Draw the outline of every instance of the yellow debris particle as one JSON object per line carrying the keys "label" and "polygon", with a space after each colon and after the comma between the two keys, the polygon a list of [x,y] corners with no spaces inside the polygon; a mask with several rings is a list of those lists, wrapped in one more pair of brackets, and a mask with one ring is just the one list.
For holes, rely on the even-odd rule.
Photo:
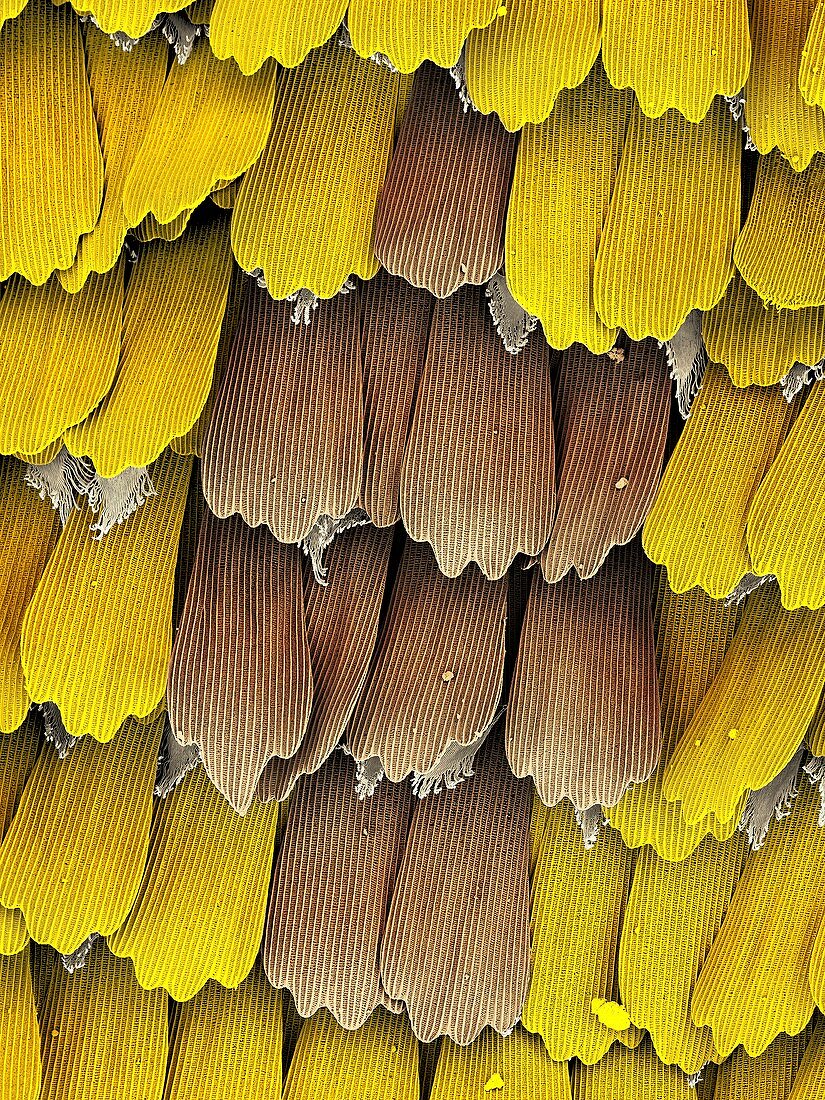
{"label": "yellow debris particle", "polygon": [[507,14],[507,7],[503,5],[498,9],[497,14],[501,18]]}
{"label": "yellow debris particle", "polygon": [[497,1071],[489,1079],[484,1086],[484,1092],[498,1091],[504,1088],[504,1080]]}
{"label": "yellow debris particle", "polygon": [[446,670],[442,675],[442,680],[446,683],[450,682],[454,677],[454,672],[451,670]]}
{"label": "yellow debris particle", "polygon": [[621,490],[627,487],[629,483],[628,479],[626,477],[622,477],[615,483],[615,487],[617,490]]}
{"label": "yellow debris particle", "polygon": [[739,733],[738,729],[733,728],[729,730],[728,735],[728,739],[734,740],[738,737]]}
{"label": "yellow debris particle", "polygon": [[626,1009],[619,1003],[598,998],[593,998],[591,1002],[591,1010],[605,1027],[618,1031],[624,1031],[630,1027],[631,1019]]}

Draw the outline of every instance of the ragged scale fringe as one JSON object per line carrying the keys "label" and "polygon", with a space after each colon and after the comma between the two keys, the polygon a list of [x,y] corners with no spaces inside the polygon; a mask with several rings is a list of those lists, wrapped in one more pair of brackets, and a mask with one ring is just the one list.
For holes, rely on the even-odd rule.
{"label": "ragged scale fringe", "polygon": [[43,465],[25,464],[24,477],[26,484],[35,490],[43,501],[48,499],[58,514],[61,524],[65,525],[71,512],[76,505],[78,498],[86,493],[91,479],[94,477],[94,470],[90,460],[83,458],[75,458],[63,446],[58,454],[50,462]]}
{"label": "ragged scale fringe", "polygon": [[738,828],[746,836],[754,852],[762,847],[767,837],[770,825],[773,820],[780,820],[791,813],[793,802],[799,791],[799,770],[806,748],[802,744],[791,760],[779,774],[765,787],[759,790],[750,792]]}
{"label": "ragged scale fringe", "polygon": [[[121,31],[116,31],[108,35],[108,38],[119,48],[125,52],[130,52],[139,40],[131,37]],[[93,15],[88,14],[84,15],[80,15],[80,21],[84,23],[89,23],[100,29],[100,26]],[[156,29],[161,23],[164,17],[158,16],[154,21],[149,29],[150,32]]]}
{"label": "ragged scale fringe", "polygon": [[167,721],[165,727],[158,760],[154,794],[164,800],[197,765],[201,758],[198,744],[181,745],[175,738]]}
{"label": "ragged scale fringe", "polygon": [[701,334],[701,311],[693,310],[671,340],[665,342],[664,346],[671,378],[675,383],[678,408],[683,420],[688,418],[692,402],[700,388],[707,362],[707,354]]}
{"label": "ragged scale fringe", "polygon": [[779,383],[780,389],[787,402],[789,403],[801,392],[803,388],[811,384],[815,381],[822,381],[825,376],[825,359],[814,366],[807,366],[799,363],[795,364],[788,373],[781,378]]}
{"label": "ragged scale fringe", "polygon": [[64,725],[58,708],[54,703],[46,702],[38,706],[44,722],[44,736],[54,747],[59,759],[64,760],[79,738],[69,734]]}
{"label": "ragged scale fringe", "polygon": [[761,576],[747,572],[724,600],[724,607],[729,608],[740,605],[746,597],[764,584],[775,581],[776,577],[772,574]]}
{"label": "ragged scale fringe", "polygon": [[103,538],[115,525],[122,524],[149,498],[157,495],[146,467],[130,468],[112,478],[104,478],[96,473],[88,485],[87,492],[90,505],[98,520],[91,528],[97,539]]}
{"label": "ragged scale fringe", "polygon": [[735,95],[723,97],[734,119],[739,125],[746,139],[746,143],[745,147],[747,151],[758,152],[757,148],[751,138],[750,131],[745,119],[745,98],[744,91],[741,91]]}
{"label": "ragged scale fringe", "polygon": [[308,533],[299,543],[299,547],[310,560],[315,580],[324,587],[328,582],[328,569],[324,563],[324,554],[337,536],[347,530],[370,524],[370,517],[361,507],[355,507],[341,517],[335,518],[328,515],[320,516]]}
{"label": "ragged scale fringe", "polygon": [[463,47],[460,55],[455,65],[450,68],[449,72],[455,84],[459,99],[462,104],[464,113],[466,113],[470,110],[477,111],[478,109],[471,99],[467,83],[466,70],[466,46]]}
{"label": "ragged scale fringe", "polygon": [[453,790],[467,778],[471,778],[474,774],[473,767],[476,756],[488,734],[484,733],[479,738],[465,746],[451,739],[444,751],[434,765],[426,773],[414,772],[411,778],[412,791],[418,798],[422,799],[430,795],[437,795],[443,790]]}
{"label": "ragged scale fringe", "polygon": [[[301,289],[287,296],[287,301],[293,303],[293,310],[291,316],[292,323],[296,325],[302,324],[307,327],[311,323],[312,312],[318,308],[320,298],[308,289]],[[257,285],[262,286],[260,278]]]}
{"label": "ragged scale fringe", "polygon": [[535,330],[539,319],[530,314],[515,300],[508,287],[503,269],[491,277],[485,288],[485,293],[493,322],[507,352],[514,355],[522,351],[526,345],[530,335]]}
{"label": "ragged scale fringe", "polygon": [[575,818],[581,831],[585,850],[589,850],[594,847],[598,839],[601,829],[608,824],[600,805],[595,805],[583,810],[574,808]]}
{"label": "ragged scale fringe", "polygon": [[[347,22],[345,18],[339,29],[336,41],[340,47],[354,50]],[[385,67],[394,73],[400,72],[385,54],[381,53],[376,53],[370,56],[369,60]]]}
{"label": "ragged scale fringe", "polygon": [[358,798],[362,801],[371,797],[375,792],[379,784],[386,776],[380,759],[376,756],[363,761],[356,761],[355,787]]}
{"label": "ragged scale fringe", "polygon": [[207,25],[192,23],[183,12],[164,15],[160,20],[160,26],[161,32],[173,49],[178,63],[183,64],[189,59],[197,39],[201,36],[208,37],[209,30]]}
{"label": "ragged scale fringe", "polygon": [[92,932],[75,950],[69,954],[60,956],[62,964],[69,974],[73,974],[76,971],[83,968],[91,950],[100,937],[99,932]]}
{"label": "ragged scale fringe", "polygon": [[820,795],[820,810],[818,820],[819,827],[825,827],[825,757],[813,757],[803,766],[803,771],[806,775],[813,786],[818,786]]}
{"label": "ragged scale fringe", "polygon": [[705,1064],[696,1072],[687,1076],[687,1083],[690,1088],[697,1088],[702,1081],[706,1064]]}

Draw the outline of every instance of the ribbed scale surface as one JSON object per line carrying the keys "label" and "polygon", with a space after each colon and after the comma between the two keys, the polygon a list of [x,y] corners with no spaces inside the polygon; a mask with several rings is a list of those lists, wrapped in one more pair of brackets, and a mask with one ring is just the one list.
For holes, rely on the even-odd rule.
{"label": "ribbed scale surface", "polygon": [[178,1001],[188,1001],[212,978],[229,988],[235,988],[250,972],[261,941],[278,813],[278,806],[254,804],[244,818],[236,814],[198,766],[156,807],[146,871],[133,908],[122,928],[108,939],[110,948],[118,956],[131,959],[140,984],[150,990],[162,985]]}
{"label": "ribbed scale surface", "polygon": [[504,581],[488,582],[473,564],[459,577],[451,580],[442,575],[428,546],[407,541],[385,617],[381,625],[371,672],[346,737],[357,760],[378,756],[390,780],[398,783],[413,771],[428,772],[452,740],[465,746],[478,738],[494,719],[502,690],[507,593]]}
{"label": "ribbed scale surface", "polygon": [[825,916],[825,830],[818,828],[819,792],[803,782],[792,814],[772,826],[764,846],[749,856],[718,936],[714,941],[694,991],[691,1010],[695,1024],[710,1027],[718,1050],[725,1058],[740,1043],[751,1057],[761,1054],[780,1033],[795,1034],[803,1029],[813,1013],[814,1004],[807,977],[813,942]]}
{"label": "ribbed scale surface", "polygon": [[497,18],[485,28],[471,32],[466,44],[466,69],[468,90],[473,104],[484,113],[496,112],[508,130],[517,132],[527,123],[541,123],[549,116],[561,91],[582,84],[596,61],[601,43],[600,6],[598,0],[589,0],[573,5],[561,0],[508,0],[504,17]]}
{"label": "ribbed scale surface", "polygon": [[123,305],[123,263],[106,275],[93,275],[78,294],[67,294],[54,275],[41,287],[34,287],[18,276],[11,279],[0,302],[0,452],[36,454],[60,438],[65,430],[86,418],[110,388],[116,372],[120,353]]}
{"label": "ribbed scale surface", "polygon": [[685,819],[693,823],[711,811],[723,822],[734,816],[744,791],[764,788],[787,764],[801,742],[816,708],[825,680],[825,665],[821,659],[825,642],[825,611],[787,611],[781,606],[775,586],[768,586],[750,595],[738,631],[718,673],[676,747],[664,773],[664,797],[681,800]]}
{"label": "ribbed scale surface", "polygon": [[813,945],[810,962],[809,979],[811,992],[814,1000],[821,1012],[825,1003],[825,919],[823,919]]}
{"label": "ribbed scale surface", "polygon": [[148,499],[125,524],[115,526],[101,541],[89,529],[94,517],[88,507],[72,512],[23,618],[21,653],[27,690],[35,702],[56,702],[68,733],[77,736],[89,733],[99,741],[109,741],[128,715],[147,716],[164,696],[172,638],[172,604],[175,561],[192,461],[165,453],[150,471],[157,495]]}
{"label": "ribbed scale surface", "polygon": [[584,83],[572,91],[562,91],[552,115],[540,126],[526,125],[520,137],[507,215],[505,257],[508,284],[516,300],[530,313],[540,319],[546,339],[554,347],[565,348],[578,341],[596,353],[607,352],[615,341],[616,331],[607,327],[597,314],[593,293],[593,267],[610,201],[632,107],[632,95],[612,90],[599,62]]}
{"label": "ribbed scale surface", "polygon": [[152,815],[152,797],[163,718],[144,726],[130,718],[113,741],[103,746],[87,736],[75,745],[64,762],[50,745],[44,748],[26,785],[17,810],[0,847],[0,904],[23,911],[28,929],[37,942],[50,944],[63,954],[71,954],[93,931],[106,935],[118,928],[130,910],[143,874]]}
{"label": "ribbed scale surface", "polygon": [[153,214],[147,214],[133,232],[134,237],[140,242],[145,244],[157,240],[172,242],[182,236],[189,223],[192,214],[192,210],[185,210],[170,222],[163,224],[158,221]]}
{"label": "ribbed scale surface", "polygon": [[286,760],[272,759],[264,770],[258,789],[258,797],[265,801],[275,798],[281,801],[287,797],[301,775],[315,772],[329,756],[342,737],[366,682],[377,636],[392,541],[392,532],[361,526],[338,535],[326,555],[327,585],[317,583],[310,568],[305,569],[304,602],[306,613],[306,631],[311,662],[313,691],[312,708],[305,734],[297,751]]}
{"label": "ribbed scale surface", "polygon": [[366,58],[378,53],[385,55],[401,73],[412,73],[427,59],[443,68],[450,68],[458,60],[463,44],[471,30],[488,25],[503,6],[496,0],[456,0],[448,5],[438,0],[349,0],[348,23],[353,45],[358,54]]}
{"label": "ribbed scale surface", "polygon": [[534,776],[538,794],[549,807],[566,797],[581,811],[598,804],[614,805],[629,786],[648,777],[658,761],[661,743],[659,697],[655,663],[649,567],[635,545],[614,552],[594,579],[584,583],[573,573],[554,585],[547,584],[539,572],[535,573],[513,678],[506,730],[507,756],[516,776]]}
{"label": "ribbed scale surface", "polygon": [[172,450],[179,454],[201,456],[203,449],[203,441],[212,416],[215,401],[228,365],[229,358],[240,318],[243,297],[247,282],[247,275],[233,264],[226,304],[220,328],[220,334],[210,390],[205,402],[196,421],[186,434],[172,439],[170,445]]}
{"label": "ribbed scale surface", "polygon": [[784,310],[825,305],[825,267],[820,263],[825,241],[825,156],[816,156],[805,173],[797,173],[778,152],[759,158],[755,188],[747,219],[735,244],[733,259],[744,280],[768,304]]}
{"label": "ribbed scale surface", "polygon": [[817,1100],[825,1088],[825,1024],[819,1019],[807,1047],[795,1079],[789,1100]]}
{"label": "ribbed scale surface", "polygon": [[290,803],[289,816],[273,880],[263,951],[266,974],[273,986],[291,990],[300,1016],[311,1017],[321,1007],[327,1008],[343,1027],[358,1030],[384,998],[379,969],[380,947],[393,886],[406,839],[412,800],[409,787],[381,781],[373,795],[360,801],[355,786],[355,767],[342,752],[335,752],[318,774],[305,778]]}
{"label": "ribbed scale surface", "polygon": [[278,84],[271,133],[262,155],[244,177],[233,211],[232,244],[239,265],[248,272],[261,268],[271,296],[280,299],[304,287],[323,299],[335,295],[352,273],[368,280],[379,267],[373,252],[373,224],[376,202],[385,177],[393,135],[399,78],[385,67],[359,58],[354,52],[331,43],[312,53],[299,68],[284,75]]}
{"label": "ribbed scale surface", "polygon": [[0,0],[0,28],[5,21],[15,19],[25,7],[28,0]]}
{"label": "ribbed scale surface", "polygon": [[802,97],[806,103],[825,109],[825,6],[820,1],[813,12],[799,64],[798,83]]}
{"label": "ribbed scale surface", "polygon": [[558,478],[558,506],[550,538],[541,560],[545,580],[555,582],[573,568],[585,580],[595,575],[614,546],[627,544],[639,530],[653,502],[661,478],[670,409],[670,384],[663,354],[650,342],[629,347],[620,360],[596,356],[579,346],[562,356],[556,384],[557,457],[560,468]]}
{"label": "ribbed scale surface", "polygon": [[488,1028],[467,1048],[459,1047],[449,1039],[444,1039],[440,1046],[430,1100],[460,1100],[485,1096],[485,1086],[497,1073],[503,1082],[504,1094],[509,1100],[570,1100],[570,1080],[567,1066],[550,1058],[539,1037],[530,1034],[517,1024],[515,1031],[505,1038]]}
{"label": "ribbed scale surface", "polygon": [[280,64],[290,69],[303,62],[309,52],[327,41],[341,24],[348,5],[348,0],[312,0],[297,7],[283,0],[216,0],[209,24],[210,30],[209,42],[216,56],[223,59],[234,57],[241,71],[246,74],[257,72],[270,56]]}
{"label": "ribbed scale surface", "polygon": [[84,50],[79,21],[69,6],[56,7],[48,0],[31,0],[18,19],[6,22],[0,31],[0,82],[5,92],[0,113],[0,283],[16,271],[38,286],[56,269],[71,266],[80,236],[91,230],[97,221],[103,190],[103,166],[84,61]]}
{"label": "ribbed scale surface", "polygon": [[39,1100],[41,1081],[40,1036],[29,965],[29,953],[28,948],[11,957],[0,956],[0,1094],[4,1100]]}
{"label": "ribbed scale surface", "polygon": [[107,35],[120,30],[133,39],[142,38],[149,31],[156,17],[161,13],[178,11],[187,6],[187,0],[80,0],[78,6],[93,16],[95,22]]}
{"label": "ribbed scale surface", "polygon": [[593,850],[585,850],[572,808],[567,803],[549,811],[545,835],[532,882],[532,929],[534,970],[521,1022],[529,1031],[540,1034],[551,1058],[561,1061],[575,1056],[588,1065],[602,1058],[617,1038],[628,1035],[605,1026],[592,1009],[593,998],[619,1002],[616,962],[622,913],[630,886],[632,857],[615,832],[606,830]]}
{"label": "ribbed scale surface", "polygon": [[737,272],[721,302],[704,317],[702,325],[702,335],[711,361],[726,366],[734,385],[739,387],[775,385],[798,362],[812,367],[825,357],[825,308],[779,309],[765,304]]}
{"label": "ribbed scale surface", "polygon": [[301,1027],[285,1086],[284,1100],[316,1100],[319,1096],[331,1100],[419,1100],[418,1047],[406,1017],[379,1009],[357,1033],[346,1031],[323,1009]]}
{"label": "ribbed scale surface", "polygon": [[167,999],[161,991],[148,991],[140,987],[129,963],[112,956],[103,942],[94,946],[83,968],[70,975],[55,955],[48,956],[47,985],[40,1008],[43,1070],[41,1100],[162,1100],[167,1053]]}
{"label": "ribbed scale surface", "polygon": [[31,701],[24,679],[20,649],[23,617],[57,539],[60,528],[56,514],[48,501],[43,501],[24,483],[24,469],[17,460],[5,457],[0,464],[0,732],[7,733],[18,728],[24,720]]}
{"label": "ribbed scale surface", "polygon": [[814,384],[794,425],[756,493],[748,513],[747,538],[755,573],[776,575],[784,606],[791,609],[802,607],[821,608],[825,603],[825,385],[820,382]]}
{"label": "ribbed scale surface", "polygon": [[753,43],[753,55],[750,73],[745,89],[745,117],[753,143],[762,155],[777,147],[797,173],[806,169],[815,153],[825,151],[825,114],[820,107],[809,105],[802,96],[798,76],[810,20],[816,6],[816,0],[751,0],[751,35]]}
{"label": "ribbed scale surface", "polygon": [[756,572],[746,543],[746,524],[753,497],[780,447],[795,414],[777,388],[736,389],[724,368],[708,363],[700,391],[692,404],[690,416],[665,470],[660,490],[644,526],[643,543],[646,554],[656,563],[666,566],[670,587],[681,594],[699,585],[715,599],[728,595],[747,572]]}
{"label": "ribbed scale surface", "polygon": [[608,327],[622,327],[633,340],[651,335],[662,341],[672,337],[693,309],[708,310],[720,300],[732,275],[731,253],[740,225],[740,142],[736,125],[725,104],[717,100],[704,120],[694,126],[673,110],[653,121],[634,109],[595,265],[594,290],[596,309]]}
{"label": "ribbed scale surface", "polygon": [[737,1048],[726,1062],[719,1068],[713,1100],[742,1100],[746,1097],[750,1100],[788,1100],[797,1071],[809,1038],[810,1030],[806,1030],[795,1036],[780,1035],[758,1059],[749,1057],[742,1048]]}
{"label": "ribbed scale surface", "polygon": [[123,192],[126,179],[164,85],[168,47],[162,35],[150,35],[136,43],[129,51],[123,50],[93,25],[86,30],[86,53],[92,99],[105,165],[105,187],[99,217],[91,230],[80,239],[77,255],[71,267],[59,273],[60,282],[68,291],[77,292],[92,272],[107,272],[114,266],[120,254],[129,225],[123,210]]}
{"label": "ribbed scale surface", "polygon": [[697,123],[706,116],[716,95],[733,96],[743,87],[749,71],[751,52],[747,0],[702,0],[686,5],[676,0],[604,0],[602,54],[605,68],[612,84],[618,88],[633,88],[643,113],[655,118],[674,107],[691,122]]}
{"label": "ribbed scale surface", "polygon": [[341,517],[357,504],[361,488],[363,456],[363,408],[358,291],[351,291],[317,307],[308,326],[291,321],[292,303],[274,301],[250,279],[228,365],[203,444],[203,491],[211,510],[222,518],[238,512],[251,527],[265,523],[279,540],[294,543],[305,537],[321,515]]}
{"label": "ribbed scale surface", "polygon": [[223,181],[219,181],[215,186],[210,195],[211,200],[220,208],[225,209],[233,209],[243,177],[241,176],[222,186]]}
{"label": "ribbed scale surface", "polygon": [[364,470],[361,502],[373,523],[380,527],[387,527],[400,519],[399,497],[402,467],[415,396],[426,358],[433,306],[430,294],[382,271],[364,288],[363,305]]}
{"label": "ribbed scale surface", "polygon": [[231,180],[246,170],[262,152],[271,126],[277,71],[276,63],[269,61],[253,76],[244,76],[233,60],[218,61],[206,41],[197,42],[186,65],[173,65],[127,176],[122,199],[126,221],[135,226],[150,212],[163,224],[202,203],[219,180]]}
{"label": "ribbed scale surface", "polygon": [[[7,831],[17,808],[18,802],[30,774],[35,764],[40,747],[39,733],[34,720],[28,719],[16,731],[0,736],[0,840]],[[23,950],[29,938],[23,915],[19,910],[11,910],[0,906],[0,955],[14,955]],[[0,1071],[0,1082],[6,1081]],[[0,1084],[0,1095],[6,1096]],[[3,1016],[3,1009],[0,1009],[0,1020]]]}
{"label": "ribbed scale surface", "polygon": [[467,287],[435,307],[425,368],[419,387],[400,485],[401,513],[410,538],[432,544],[441,571],[455,578],[473,561],[489,579],[502,578],[518,553],[538,555],[550,534],[554,510],[555,465],[549,348],[539,334],[534,333],[518,357],[508,354],[496,332],[482,291]]}
{"label": "ribbed scale surface", "polygon": [[417,72],[376,210],[374,247],[376,256],[387,270],[443,299],[465,284],[483,284],[502,266],[504,225],[516,140],[506,132],[497,118],[464,110],[449,74],[427,63]]}
{"label": "ribbed scale surface", "polygon": [[632,1050],[616,1045],[597,1064],[576,1067],[573,1080],[573,1100],[684,1100],[695,1100],[698,1091],[689,1084],[687,1076],[674,1065],[665,1065],[658,1059],[650,1041],[646,1039],[638,1048]]}
{"label": "ribbed scale surface", "polygon": [[75,455],[89,455],[101,477],[114,477],[128,467],[143,467],[154,461],[172,439],[190,430],[209,395],[232,266],[227,219],[221,217],[207,225],[194,227],[177,243],[157,243],[144,250],[132,276],[126,296],[120,364],[114,386],[96,411],[82,424],[65,433],[66,446]]}
{"label": "ribbed scale surface", "polygon": [[207,511],[202,524],[194,567],[177,633],[169,672],[168,695],[171,729],[180,744],[198,744],[206,771],[215,786],[239,813],[247,813],[263,769],[272,757],[290,757],[300,745],[309,716],[313,685],[305,625],[300,552],[297,547],[278,543],[266,528],[250,529],[239,516],[220,521]]}
{"label": "ribbed scale surface", "polygon": [[192,1000],[174,1008],[170,1038],[170,1054],[163,1100],[237,1100],[240,1095],[246,1100],[270,1100],[280,1097],[282,1085],[282,1015],[281,998],[268,984],[260,967],[256,966],[236,990],[227,990],[211,980]]}
{"label": "ribbed scale surface", "polygon": [[619,952],[619,982],[624,1003],[635,1025],[649,1032],[658,1057],[663,1063],[676,1064],[687,1074],[697,1073],[707,1062],[720,1060],[708,1028],[696,1028],[690,1017],[691,1000],[696,981],[720,926],[741,871],[748,844],[740,834],[723,846],[707,835],[691,855],[679,863],[666,863],[649,847],[644,848],[635,864],[632,886],[625,913]]}
{"label": "ribbed scale surface", "polygon": [[673,594],[661,573],[659,577],[657,618],[655,629],[661,707],[662,751],[657,769],[645,783],[631,787],[615,806],[605,811],[611,826],[619,831],[626,846],[633,849],[650,844],[663,860],[678,861],[687,858],[705,836],[712,834],[719,841],[727,841],[736,829],[739,816],[735,813],[728,823],[720,824],[712,813],[689,825],[684,819],[679,803],[666,800],[663,793],[663,775],[677,743],[721,668],[724,656],[733,638],[739,616],[738,608],[726,608],[723,602],[712,600],[698,587],[683,595]]}
{"label": "ribbed scale surface", "polygon": [[497,740],[487,742],[476,759],[474,779],[418,802],[392,899],[381,949],[381,976],[388,996],[405,1003],[415,1033],[424,1043],[445,1034],[461,1045],[469,1044],[488,1024],[501,1034],[511,1030],[521,1015],[531,970],[529,903],[530,792],[527,786],[512,778]]}

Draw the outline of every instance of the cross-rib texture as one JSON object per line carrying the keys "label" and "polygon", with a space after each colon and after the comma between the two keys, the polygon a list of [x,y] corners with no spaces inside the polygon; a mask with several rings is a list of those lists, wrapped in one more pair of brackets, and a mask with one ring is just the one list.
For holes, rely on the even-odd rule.
{"label": "cross-rib texture", "polygon": [[652,624],[650,570],[636,545],[614,551],[595,578],[583,583],[574,573],[550,586],[536,569],[524,623],[508,708],[506,741],[508,758],[516,776],[534,776],[537,792],[548,807],[567,797],[580,812],[599,804],[614,805],[630,784],[646,779],[657,763],[661,744],[659,701]]}
{"label": "cross-rib texture", "polygon": [[305,627],[300,556],[297,547],[279,544],[266,528],[251,529],[237,516],[221,521],[207,511],[202,524],[194,567],[177,633],[169,673],[169,716],[174,735],[182,745],[197,744],[210,779],[239,814],[248,812],[261,774],[271,757],[290,757],[298,749],[305,731],[312,700],[312,676]]}
{"label": "cross-rib texture", "polygon": [[627,544],[638,531],[653,502],[660,479],[667,435],[670,389],[664,355],[650,341],[622,350],[619,356],[595,356],[579,346],[562,355],[556,386],[558,485],[558,507],[547,547],[542,555],[542,569],[545,579],[553,584],[573,568],[585,580],[595,575],[614,546]]}
{"label": "cross-rib texture", "polygon": [[416,1036],[426,1042],[445,1034],[461,1045],[469,1044],[487,1024],[502,1034],[512,1030],[522,1011],[531,967],[529,921],[529,842],[530,800],[527,785],[517,782],[508,769],[497,740],[489,740],[477,756],[475,779],[417,802],[381,948],[381,976],[388,996],[405,1003]]}
{"label": "cross-rib texture", "polygon": [[457,576],[473,561],[490,580],[502,577],[518,554],[537,555],[547,541],[553,519],[555,478],[550,356],[546,343],[535,333],[518,356],[509,355],[495,331],[482,291],[467,287],[435,306],[426,363],[417,394],[415,412],[406,449],[400,488],[401,514],[411,538],[432,544],[440,569],[449,577]]}
{"label": "cross-rib texture", "polygon": [[427,63],[417,72],[384,184],[378,199],[375,221],[375,254],[387,270],[443,299],[465,283],[484,284],[501,266],[503,258],[503,234],[515,144],[497,118],[463,110],[450,75]]}
{"label": "cross-rib texture", "polygon": [[16,271],[38,286],[55,270],[71,266],[80,236],[90,231],[97,221],[103,193],[103,165],[87,76],[79,21],[68,4],[57,8],[48,0],[31,0],[18,19],[7,21],[0,30],[0,85],[5,89],[0,111],[0,283]]}
{"label": "cross-rib texture", "polygon": [[358,503],[362,480],[363,422],[359,295],[355,290],[317,306],[310,325],[292,323],[290,302],[276,302],[249,279],[230,357],[203,446],[203,491],[210,508],[221,518],[238,512],[251,527],[265,523],[279,541],[299,542],[321,516],[341,517]]}
{"label": "cross-rib texture", "polygon": [[289,817],[273,879],[263,951],[266,974],[275,988],[289,988],[301,1016],[310,1017],[321,1007],[327,1008],[343,1027],[358,1030],[378,1005],[386,1001],[379,968],[381,939],[384,933],[391,894],[406,841],[411,805],[409,787],[382,782],[366,800],[357,798],[353,761],[336,751],[319,772],[304,779],[291,801]]}
{"label": "cross-rib texture", "polygon": [[443,577],[428,547],[407,541],[379,634],[369,678],[346,736],[354,756],[361,761],[377,755],[390,780],[399,782],[412,772],[427,773],[452,741],[468,746],[487,730],[496,714],[502,688],[507,591],[503,581],[488,582],[474,564],[455,580]]}
{"label": "cross-rib texture", "polygon": [[124,525],[116,526],[100,541],[91,530],[92,513],[87,507],[72,512],[23,618],[21,653],[27,691],[35,702],[55,702],[70,735],[90,734],[100,741],[109,741],[128,715],[147,716],[163,697],[172,642],[172,606],[175,560],[192,461],[166,452],[150,470],[155,492]]}

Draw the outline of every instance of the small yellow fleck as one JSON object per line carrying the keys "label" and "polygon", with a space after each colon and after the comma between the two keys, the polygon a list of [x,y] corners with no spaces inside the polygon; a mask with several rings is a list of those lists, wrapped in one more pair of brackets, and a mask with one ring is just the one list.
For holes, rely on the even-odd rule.
{"label": "small yellow fleck", "polygon": [[622,477],[615,483],[615,487],[617,490],[621,490],[627,487],[629,483],[628,479],[626,477]]}
{"label": "small yellow fleck", "polygon": [[59,1031],[55,1029],[56,1030],[52,1030],[51,1035],[53,1037],[58,1037],[59,1035]]}
{"label": "small yellow fleck", "polygon": [[442,680],[446,683],[450,682],[454,677],[454,672],[448,669],[443,672],[442,676]]}
{"label": "small yellow fleck", "polygon": [[696,747],[700,747],[702,743],[701,739],[697,738],[694,743]]}
{"label": "small yellow fleck", "polygon": [[507,7],[503,5],[498,8],[497,14],[500,18],[507,14]]}
{"label": "small yellow fleck", "polygon": [[495,1072],[489,1079],[484,1086],[484,1091],[488,1092],[500,1090],[504,1089],[504,1080],[498,1072]]}
{"label": "small yellow fleck", "polygon": [[612,1030],[621,1031],[627,1030],[630,1026],[631,1020],[627,1011],[620,1003],[609,1001],[601,1001],[597,998],[591,1002],[591,1008],[602,1024]]}
{"label": "small yellow fleck", "polygon": [[739,733],[738,729],[729,729],[728,736],[729,739],[734,740],[738,737]]}

